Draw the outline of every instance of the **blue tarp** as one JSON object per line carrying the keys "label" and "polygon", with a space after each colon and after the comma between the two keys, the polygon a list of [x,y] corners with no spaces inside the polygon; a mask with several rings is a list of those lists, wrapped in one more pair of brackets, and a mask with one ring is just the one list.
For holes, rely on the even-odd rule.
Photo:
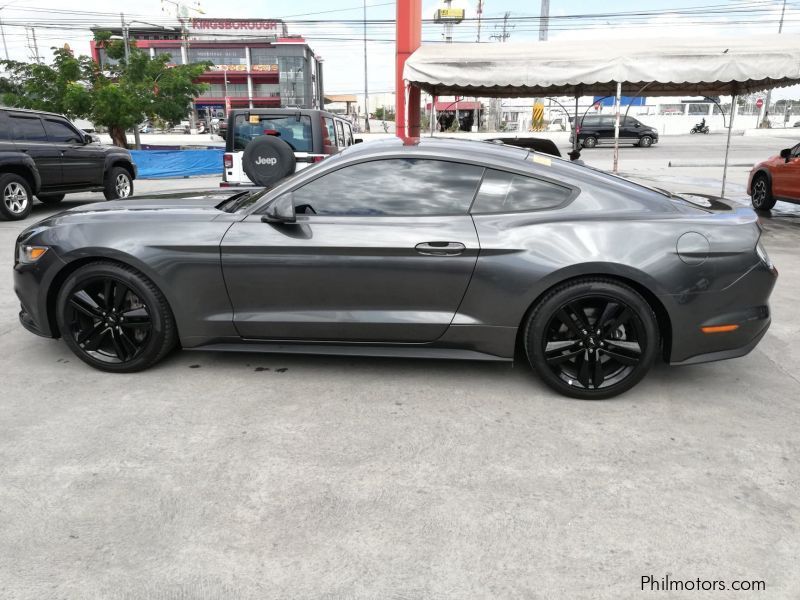
{"label": "blue tarp", "polygon": [[204,149],[200,150],[132,150],[131,155],[138,168],[138,177],[144,179],[169,178],[189,176],[222,174],[224,149]]}

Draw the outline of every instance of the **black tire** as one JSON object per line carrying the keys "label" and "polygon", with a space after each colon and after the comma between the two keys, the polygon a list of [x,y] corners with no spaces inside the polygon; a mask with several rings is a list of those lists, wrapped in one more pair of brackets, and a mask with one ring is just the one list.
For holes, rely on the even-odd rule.
{"label": "black tire", "polygon": [[772,209],[776,202],[771,190],[771,185],[768,176],[763,173],[757,173],[753,178],[751,185],[751,202],[754,209],[763,211]]}
{"label": "black tire", "polygon": [[65,198],[65,194],[38,194],[37,196],[38,200],[44,204],[49,205],[55,205],[61,202]]}
{"label": "black tire", "polygon": [[245,148],[242,158],[243,170],[253,183],[266,187],[273,185],[296,171],[296,161],[292,147],[285,141],[272,135],[263,135],[252,139]]}
{"label": "black tire", "polygon": [[525,326],[524,335],[525,352],[531,365],[549,387],[567,396],[580,399],[597,400],[609,398],[627,391],[639,382],[649,370],[659,350],[659,332],[656,318],[651,307],[641,295],[629,286],[613,280],[602,278],[582,278],[561,284],[545,295],[532,312]]}
{"label": "black tire", "polygon": [[105,261],[97,261],[81,267],[67,277],[59,292],[56,303],[57,319],[59,330],[67,345],[76,356],[88,364],[102,371],[124,373],[140,371],[157,363],[176,345],[177,335],[174,318],[164,296],[149,279],[131,267]]}
{"label": "black tire", "polygon": [[654,139],[650,136],[646,135],[641,137],[638,144],[640,147],[644,147],[646,148],[652,146],[653,140]]}
{"label": "black tire", "polygon": [[592,148],[596,147],[597,143],[597,139],[593,136],[587,136],[582,142],[582,146],[585,148]]}
{"label": "black tire", "polygon": [[104,195],[107,200],[124,199],[133,196],[134,192],[134,186],[133,179],[129,171],[123,167],[116,166],[111,168],[106,175],[104,183]]}
{"label": "black tire", "polygon": [[25,178],[14,173],[2,173],[0,176],[0,217],[9,220],[21,220],[26,218],[31,212],[33,204],[33,195],[30,186]]}
{"label": "black tire", "polygon": [[697,133],[697,129],[696,131],[694,128],[690,130],[690,134],[694,135],[695,134]]}

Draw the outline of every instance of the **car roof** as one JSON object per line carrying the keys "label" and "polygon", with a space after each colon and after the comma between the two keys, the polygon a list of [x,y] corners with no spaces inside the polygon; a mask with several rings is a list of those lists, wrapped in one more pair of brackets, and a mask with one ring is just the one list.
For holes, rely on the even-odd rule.
{"label": "car roof", "polygon": [[6,111],[21,112],[33,114],[45,115],[66,118],[66,116],[62,114],[48,111],[30,109],[4,106],[0,106],[0,110]]}
{"label": "car roof", "polygon": [[447,138],[415,138],[405,141],[396,137],[392,137],[353,145],[343,150],[340,154],[349,157],[367,153],[382,154],[389,152],[398,152],[413,154],[434,154],[459,158],[472,159],[482,163],[488,157],[504,160],[513,160],[522,161],[530,154],[529,150],[494,142],[479,140],[467,140]]}
{"label": "car roof", "polygon": [[229,115],[244,114],[257,114],[255,115],[272,114],[285,115],[290,116],[298,114],[312,116],[317,115],[342,119],[340,115],[317,109],[291,108],[267,108],[262,107],[250,109],[234,109],[230,111]]}

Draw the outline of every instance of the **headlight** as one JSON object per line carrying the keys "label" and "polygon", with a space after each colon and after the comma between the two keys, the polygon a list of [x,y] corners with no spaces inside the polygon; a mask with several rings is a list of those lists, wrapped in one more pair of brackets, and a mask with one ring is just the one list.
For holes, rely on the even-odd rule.
{"label": "headlight", "polygon": [[39,246],[23,245],[25,244],[19,246],[18,257],[18,262],[24,264],[29,264],[37,262],[47,251],[49,247],[43,246]]}
{"label": "headlight", "polygon": [[759,241],[756,247],[756,251],[759,257],[764,263],[767,267],[772,268],[773,266],[767,252],[761,242]]}

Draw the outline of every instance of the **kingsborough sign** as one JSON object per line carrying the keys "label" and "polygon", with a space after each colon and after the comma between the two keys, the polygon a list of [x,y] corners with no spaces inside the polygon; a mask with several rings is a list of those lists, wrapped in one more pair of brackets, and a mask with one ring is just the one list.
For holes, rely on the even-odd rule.
{"label": "kingsborough sign", "polygon": [[194,18],[190,22],[190,28],[195,31],[200,32],[205,32],[215,30],[259,32],[271,33],[276,35],[287,36],[287,30],[286,25],[282,20],[246,19],[216,19]]}

